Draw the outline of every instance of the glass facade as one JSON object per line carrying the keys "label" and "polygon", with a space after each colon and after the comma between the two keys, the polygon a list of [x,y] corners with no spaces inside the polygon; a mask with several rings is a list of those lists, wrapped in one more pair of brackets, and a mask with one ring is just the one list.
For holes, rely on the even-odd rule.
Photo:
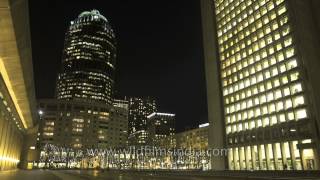
{"label": "glass facade", "polygon": [[226,133],[226,142],[229,149],[228,161],[230,169],[237,170],[311,170],[315,169],[315,163],[314,149],[303,144],[310,144],[314,142],[310,122],[310,113],[302,67],[302,63],[299,59],[292,23],[286,0],[214,0],[220,63],[220,76],[222,83],[222,87]]}
{"label": "glass facade", "polygon": [[114,76],[116,56],[116,45],[115,34],[110,25],[107,19],[96,10],[93,10],[89,12],[84,12],[79,15],[78,18],[71,22],[69,29],[66,34],[65,41],[65,45],[63,53],[62,66],[61,72],[58,77],[57,88],[57,99],[79,99],[91,101],[99,101],[104,102],[110,105],[112,104],[112,94],[114,82]]}

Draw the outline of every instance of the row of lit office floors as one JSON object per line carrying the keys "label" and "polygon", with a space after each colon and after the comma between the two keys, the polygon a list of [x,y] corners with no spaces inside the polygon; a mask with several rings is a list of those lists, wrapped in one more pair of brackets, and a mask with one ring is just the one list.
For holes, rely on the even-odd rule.
{"label": "row of lit office floors", "polygon": [[228,148],[228,158],[229,166],[231,170],[308,170],[319,170],[319,165],[317,160],[319,157],[315,148],[314,149],[310,148],[297,148],[300,143],[303,145],[303,143],[311,143],[311,140],[307,140],[298,142],[299,141],[294,141],[274,143],[240,147]]}

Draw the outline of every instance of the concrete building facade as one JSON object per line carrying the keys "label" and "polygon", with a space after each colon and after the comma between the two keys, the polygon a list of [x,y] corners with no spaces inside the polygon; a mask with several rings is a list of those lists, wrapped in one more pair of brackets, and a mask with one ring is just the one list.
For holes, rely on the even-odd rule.
{"label": "concrete building facade", "polygon": [[209,146],[216,148],[228,148],[229,154],[227,158],[214,158],[212,165],[213,169],[248,170],[319,170],[319,129],[320,116],[319,118],[320,101],[318,80],[320,64],[318,60],[320,56],[319,51],[319,14],[317,10],[320,6],[319,2],[315,0],[307,0],[303,1],[295,0],[201,0],[203,32],[208,100],[208,106],[210,127],[209,136]]}
{"label": "concrete building facade", "polygon": [[24,0],[1,0],[0,3],[0,60],[0,170],[7,170],[16,168],[20,163],[20,167],[25,167],[28,157],[29,148],[27,147],[28,135],[36,122],[35,99],[34,89],[31,47],[28,8],[28,1]]}
{"label": "concrete building facade", "polygon": [[189,130],[175,134],[176,146],[178,148],[182,148],[187,149],[191,148],[192,149],[203,150],[207,150],[209,146],[208,145],[209,124],[202,124],[197,128]]}
{"label": "concrete building facade", "polygon": [[39,131],[39,148],[42,149],[47,144],[52,144],[58,147],[62,147],[78,149],[101,148],[125,147],[127,140],[127,130],[128,126],[127,115],[127,110],[118,107],[106,106],[105,104],[95,103],[87,104],[89,103],[78,101],[67,101],[51,99],[39,100],[38,107],[40,114],[40,119],[41,119]]}

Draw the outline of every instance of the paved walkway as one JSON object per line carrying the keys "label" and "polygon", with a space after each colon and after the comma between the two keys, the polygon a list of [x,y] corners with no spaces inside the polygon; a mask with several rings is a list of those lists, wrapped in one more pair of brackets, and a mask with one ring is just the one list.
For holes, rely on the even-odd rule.
{"label": "paved walkway", "polygon": [[109,171],[102,172],[94,170],[88,170],[90,171],[82,170],[16,170],[12,171],[6,171],[0,172],[0,180],[88,180],[92,179],[105,180],[320,180],[320,178],[304,177],[292,177],[288,178],[282,177],[283,178],[277,177],[225,177],[203,176],[171,175],[163,173],[164,174],[141,173],[137,172],[133,173],[133,172]]}

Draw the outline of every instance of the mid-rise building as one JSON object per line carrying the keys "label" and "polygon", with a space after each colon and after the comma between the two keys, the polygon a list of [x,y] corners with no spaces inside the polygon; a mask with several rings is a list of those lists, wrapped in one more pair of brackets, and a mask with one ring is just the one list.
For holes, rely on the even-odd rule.
{"label": "mid-rise building", "polygon": [[60,100],[52,99],[44,99],[38,101],[38,107],[40,114],[41,121],[39,135],[39,144],[41,149],[47,144],[51,144],[60,147],[79,149],[100,148],[125,147],[127,140],[127,130],[128,126],[127,115],[128,114],[126,109],[116,107],[108,106],[104,104],[96,103],[90,103],[79,101]]}
{"label": "mid-rise building", "polygon": [[27,166],[27,161],[32,160],[30,154],[32,154],[33,148],[29,148],[32,143],[29,137],[35,127],[37,120],[35,105],[35,97],[33,76],[32,59],[29,22],[28,1],[24,0],[2,0],[1,3],[0,28],[1,26],[0,35],[0,170],[8,170],[16,168],[19,163],[23,168]]}
{"label": "mid-rise building", "polygon": [[132,97],[128,99],[130,100],[129,101],[128,130],[128,143],[133,146],[146,145],[148,137],[147,136],[147,116],[155,112],[156,112],[157,108],[156,107],[156,103],[155,99],[149,97],[143,98]]}
{"label": "mid-rise building", "polygon": [[320,129],[320,95],[319,74],[320,64],[320,38],[319,34],[320,16],[319,12],[320,2],[315,0],[201,0],[204,47],[207,82],[208,106],[210,127],[209,136],[209,145],[213,148],[229,148],[229,154],[226,160],[220,157],[213,157],[212,169],[249,170],[319,170],[320,139],[319,135]]}
{"label": "mid-rise building", "polygon": [[147,129],[148,139],[147,144],[150,146],[161,146],[161,140],[166,139],[164,138],[169,138],[168,145],[170,146],[174,145],[174,141],[173,137],[175,133],[175,114],[154,112],[148,116],[147,117]]}
{"label": "mid-rise building", "polygon": [[207,123],[203,124],[202,124],[197,128],[189,130],[175,134],[174,138],[175,138],[177,148],[189,149],[202,150],[207,150],[208,148],[208,138],[209,124]]}
{"label": "mid-rise building", "polygon": [[66,100],[75,99],[79,99],[89,101],[98,101],[112,105],[113,96],[113,92],[116,56],[116,45],[115,34],[107,19],[96,10],[90,11],[83,11],[76,19],[72,21],[66,34],[62,62],[61,70],[58,76],[56,94],[57,98]]}

